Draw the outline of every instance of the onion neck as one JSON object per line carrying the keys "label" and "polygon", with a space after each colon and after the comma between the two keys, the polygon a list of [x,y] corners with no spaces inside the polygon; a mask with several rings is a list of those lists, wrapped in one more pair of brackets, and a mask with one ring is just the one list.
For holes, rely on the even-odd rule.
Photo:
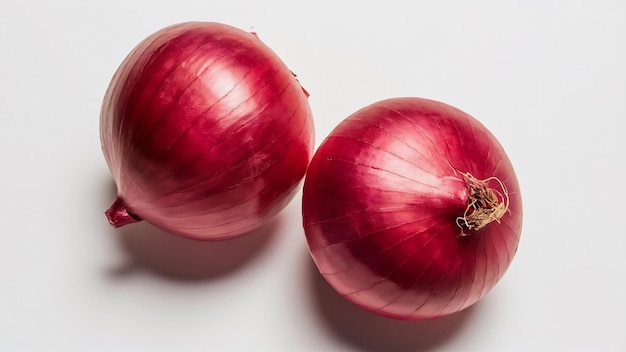
{"label": "onion neck", "polygon": [[[481,181],[469,173],[461,173],[463,180],[469,191],[469,196],[466,208],[462,216],[457,217],[456,222],[461,229],[461,236],[469,236],[470,234],[464,230],[474,231],[478,231],[494,221],[500,224],[500,220],[509,210],[509,199],[507,189],[501,180],[496,177],[490,177]],[[492,181],[499,185],[501,191],[489,186]]]}
{"label": "onion neck", "polygon": [[112,226],[116,228],[129,224],[141,221],[141,218],[129,212],[127,207],[124,201],[118,196],[110,207],[110,208],[105,211],[105,214],[109,222]]}

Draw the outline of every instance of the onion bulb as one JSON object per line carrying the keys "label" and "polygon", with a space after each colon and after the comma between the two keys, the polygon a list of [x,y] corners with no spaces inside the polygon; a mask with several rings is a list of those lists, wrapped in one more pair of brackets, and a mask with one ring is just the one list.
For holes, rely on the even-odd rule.
{"label": "onion bulb", "polygon": [[478,121],[469,115],[445,103],[419,98],[395,98],[374,103],[356,112],[341,122],[323,142],[315,154],[307,172],[303,193],[303,223],[310,252],[319,270],[332,287],[348,300],[372,312],[397,319],[418,320],[445,316],[467,308],[485,296],[503,276],[516,252],[522,228],[522,206],[518,182],[510,160],[496,138]]}
{"label": "onion bulb", "polygon": [[106,214],[111,224],[116,228],[142,219],[170,233],[200,240],[216,240],[234,237],[254,230],[278,213],[293,198],[304,175],[312,154],[314,139],[313,120],[306,93],[281,59],[254,34],[220,23],[189,22],[170,26],[151,35],[131,51],[113,76],[103,101],[100,120],[100,132],[103,151],[118,191],[117,198]]}

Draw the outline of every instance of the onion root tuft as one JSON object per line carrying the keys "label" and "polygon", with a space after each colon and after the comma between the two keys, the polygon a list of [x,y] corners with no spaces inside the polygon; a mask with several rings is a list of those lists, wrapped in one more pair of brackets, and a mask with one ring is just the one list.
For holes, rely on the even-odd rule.
{"label": "onion root tuft", "polygon": [[[509,210],[509,198],[507,190],[502,181],[496,177],[490,177],[481,181],[469,173],[461,173],[470,193],[469,197],[468,204],[462,216],[457,217],[456,222],[461,230],[460,236],[469,236],[469,233],[464,232],[465,229],[478,231],[494,221],[500,224],[500,220]],[[488,186],[493,181],[497,182],[500,187],[502,192]]]}

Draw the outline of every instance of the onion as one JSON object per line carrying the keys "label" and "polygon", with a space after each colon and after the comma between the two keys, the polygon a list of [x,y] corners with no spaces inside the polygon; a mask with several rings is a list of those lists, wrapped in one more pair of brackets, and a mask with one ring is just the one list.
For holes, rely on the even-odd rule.
{"label": "onion", "polygon": [[112,79],[103,102],[100,121],[101,141],[105,157],[118,189],[118,197],[106,214],[111,224],[117,227],[143,219],[170,233],[201,240],[226,239],[252,231],[278,213],[294,197],[313,153],[314,133],[312,116],[305,92],[291,72],[273,51],[261,42],[255,35],[224,24],[195,22],[175,25],[156,32],[139,44],[124,60]]}
{"label": "onion", "polygon": [[307,172],[303,193],[303,221],[310,252],[319,270],[332,287],[350,301],[372,312],[397,319],[418,320],[440,317],[457,312],[475,303],[496,285],[509,266],[516,252],[522,228],[522,207],[518,182],[511,163],[498,141],[482,124],[464,112],[443,103],[419,98],[396,98],[378,102],[359,110],[340,123],[323,142],[315,154]]}

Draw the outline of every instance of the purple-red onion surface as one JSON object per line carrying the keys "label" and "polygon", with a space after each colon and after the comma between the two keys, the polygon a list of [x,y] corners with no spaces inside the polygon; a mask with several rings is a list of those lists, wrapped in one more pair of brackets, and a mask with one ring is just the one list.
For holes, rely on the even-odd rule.
{"label": "purple-red onion surface", "polygon": [[494,287],[508,268],[516,252],[522,228],[522,206],[518,182],[510,160],[496,138],[479,122],[469,115],[444,103],[418,98],[396,98],[378,102],[361,109],[340,123],[324,141],[315,154],[307,172],[303,193],[303,222],[310,251],[318,268],[327,281],[344,297],[367,310],[392,318],[417,320],[434,318],[457,312],[475,303]]}
{"label": "purple-red onion surface", "polygon": [[276,54],[253,34],[219,23],[190,22],[172,26],[154,33],[138,45],[125,59],[113,77],[103,102],[100,121],[101,140],[104,154],[118,189],[117,199],[106,213],[111,224],[117,227],[142,219],[170,233],[201,240],[217,240],[237,236],[253,230],[275,215],[293,198],[304,175],[313,152],[314,138],[313,120],[306,93],[292,73]]}

